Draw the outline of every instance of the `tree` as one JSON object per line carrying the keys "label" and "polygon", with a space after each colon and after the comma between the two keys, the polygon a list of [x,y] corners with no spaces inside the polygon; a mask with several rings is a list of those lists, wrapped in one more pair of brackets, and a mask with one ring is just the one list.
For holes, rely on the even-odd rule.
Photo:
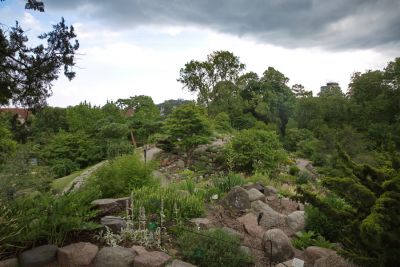
{"label": "tree", "polygon": [[184,88],[191,92],[198,92],[198,103],[208,107],[209,103],[213,100],[211,93],[218,82],[225,81],[235,82],[239,76],[240,73],[244,70],[245,66],[244,64],[240,62],[239,58],[232,53],[227,51],[217,51],[207,56],[207,61],[198,61],[192,60],[184,65],[186,66],[180,70],[180,76],[177,80],[182,83]]}
{"label": "tree", "polygon": [[313,189],[305,186],[299,186],[297,189],[298,194],[297,199],[311,204],[316,207],[332,221],[340,221],[343,223],[342,236],[346,237],[341,240],[343,248],[340,252],[345,256],[361,266],[398,266],[400,263],[398,256],[400,252],[400,179],[398,171],[383,172],[368,165],[359,165],[354,163],[342,149],[338,147],[339,154],[346,165],[351,171],[352,175],[348,177],[326,177],[322,179],[323,185],[330,190],[322,195],[333,194],[343,199],[347,205],[339,209],[328,204],[324,197],[317,195]]}
{"label": "tree", "polygon": [[[21,105],[33,109],[44,106],[47,98],[51,95],[52,82],[58,78],[60,69],[64,68],[64,75],[70,80],[75,77],[75,73],[72,68],[75,64],[75,52],[79,47],[79,42],[75,39],[76,35],[72,26],[68,27],[63,17],[60,22],[53,26],[53,30],[39,36],[39,40],[46,40],[47,45],[41,44],[30,48],[28,42],[28,38],[23,30],[18,23],[8,31],[0,28],[0,105],[6,105],[11,102],[15,105]],[[44,11],[44,7],[43,2],[32,0],[27,0],[26,9],[32,9],[40,11]]]}
{"label": "tree", "polygon": [[185,104],[177,107],[165,121],[164,128],[169,140],[181,151],[185,153],[186,157],[186,166],[190,165],[192,157],[194,151],[199,145],[208,143],[211,136],[211,131],[209,122],[203,111],[199,107],[194,104]]}

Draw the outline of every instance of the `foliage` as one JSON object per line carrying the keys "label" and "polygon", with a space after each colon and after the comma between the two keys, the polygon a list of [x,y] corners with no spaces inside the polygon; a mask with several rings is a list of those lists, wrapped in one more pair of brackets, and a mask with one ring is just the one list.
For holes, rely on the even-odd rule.
{"label": "foliage", "polygon": [[[8,104],[11,100],[15,105],[19,104],[31,108],[36,108],[45,105],[47,97],[51,95],[52,82],[58,78],[60,69],[64,68],[64,75],[70,80],[75,77],[75,73],[72,68],[75,64],[74,54],[79,47],[79,42],[75,39],[76,35],[72,26],[68,27],[63,17],[60,22],[53,26],[53,30],[47,33],[40,35],[39,39],[47,41],[47,45],[40,44],[32,48],[28,43],[28,38],[18,22],[9,32],[8,37],[5,30],[0,29],[0,66],[0,86],[2,89],[0,95],[0,104]],[[35,9],[36,5],[29,5],[29,1],[26,7]],[[44,11],[43,2],[40,10]]]}
{"label": "foliage", "polygon": [[311,246],[315,246],[320,247],[327,248],[331,249],[333,246],[329,241],[325,240],[325,238],[320,235],[317,234],[312,231],[307,231],[309,232],[297,232],[295,237],[292,241],[293,246],[298,249],[303,250],[308,247]]}
{"label": "foliage", "polygon": [[[150,214],[160,214],[161,200],[162,198],[163,202],[165,218],[168,221],[180,220],[190,218],[200,217],[204,214],[205,208],[203,195],[197,193],[186,195],[182,194],[177,188],[172,187],[164,188],[152,186],[145,186],[145,187],[134,189],[132,194],[134,203],[134,214],[139,214],[139,208],[142,207]],[[179,215],[179,218],[175,217]]]}
{"label": "foliage", "polygon": [[239,238],[228,233],[220,229],[211,229],[213,230],[205,231],[191,232],[183,230],[178,239],[179,246],[184,258],[191,263],[201,267],[238,266],[251,266],[253,260],[250,255],[249,255],[240,248]]}
{"label": "foliage", "polygon": [[300,173],[299,171],[296,179],[296,183],[300,185],[305,184],[307,184],[311,179],[311,178],[310,174],[305,171],[300,171]]}
{"label": "foliage", "polygon": [[7,255],[10,251],[16,248],[15,243],[15,239],[19,236],[21,231],[22,231],[24,226],[20,223],[19,213],[13,214],[7,204],[3,202],[0,197],[0,259]]}
{"label": "foliage", "polygon": [[294,175],[294,176],[298,174],[300,171],[300,169],[295,165],[291,165],[293,166],[290,166],[289,170],[289,174]]}
{"label": "foliage", "polygon": [[170,141],[180,150],[186,153],[186,165],[189,165],[194,151],[197,146],[208,143],[211,136],[211,131],[209,121],[200,108],[193,104],[185,104],[177,107],[165,121],[164,129]]}
{"label": "foliage", "polygon": [[390,171],[386,173],[376,169],[368,165],[356,165],[343,150],[339,146],[339,153],[343,161],[353,174],[345,178],[337,177],[333,178],[327,177],[323,179],[323,185],[343,199],[347,205],[341,209],[328,204],[316,194],[306,187],[298,187],[299,199],[307,202],[317,208],[332,221],[341,221],[343,226],[342,233],[343,238],[341,242],[343,246],[342,254],[348,258],[363,266],[395,266],[399,264],[398,255],[400,246],[399,241],[400,240],[399,229],[400,200],[399,196],[400,188],[400,180],[398,173]]}
{"label": "foliage", "polygon": [[233,173],[231,172],[226,175],[220,176],[216,176],[213,178],[213,182],[214,186],[218,188],[220,193],[229,192],[233,187],[242,185],[246,182],[245,181],[241,174]]}
{"label": "foliage", "polygon": [[261,130],[255,130],[251,129],[249,130],[243,130],[239,132],[232,138],[231,143],[233,154],[234,169],[238,171],[244,171],[250,173],[257,171],[269,174],[273,172],[287,157],[277,136],[274,132],[270,132]]}
{"label": "foliage", "polygon": [[154,179],[151,174],[152,170],[152,165],[145,166],[144,162],[140,158],[136,153],[131,155],[120,156],[111,161],[103,166],[98,170],[96,172],[91,183],[99,188],[103,198],[120,197],[129,195],[132,188],[140,188],[144,186],[153,185],[154,183]]}
{"label": "foliage", "polygon": [[15,151],[17,144],[12,138],[12,134],[11,134],[10,130],[5,127],[1,126],[1,123],[0,125],[0,165],[4,163],[6,159],[11,153]]}
{"label": "foliage", "polygon": [[219,132],[223,133],[232,131],[232,128],[230,118],[228,114],[224,112],[221,112],[216,115],[214,119],[215,129]]}

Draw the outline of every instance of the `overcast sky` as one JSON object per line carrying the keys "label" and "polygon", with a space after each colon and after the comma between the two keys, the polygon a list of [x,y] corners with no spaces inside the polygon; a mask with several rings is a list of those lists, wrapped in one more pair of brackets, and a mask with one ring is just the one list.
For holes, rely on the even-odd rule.
{"label": "overcast sky", "polygon": [[54,83],[53,95],[48,101],[51,106],[62,106],[75,105],[84,100],[100,105],[110,100],[143,94],[151,96],[156,103],[175,98],[192,99],[196,97],[182,90],[182,85],[176,81],[180,70],[190,59],[205,60],[206,56],[216,50],[230,50],[246,65],[246,71],[254,71],[261,75],[270,65],[285,74],[290,80],[289,84],[301,83],[315,94],[319,92],[320,86],[330,81],[338,81],[343,90],[347,90],[348,83],[353,72],[371,69],[382,69],[390,61],[400,54],[400,0],[394,0],[195,0],[45,0],[45,13],[24,10],[24,0],[7,0],[0,3],[0,22],[10,26],[18,20],[23,28],[33,37],[50,29],[63,16],[68,24],[74,25],[81,45],[77,62],[77,77],[69,83],[64,77]]}

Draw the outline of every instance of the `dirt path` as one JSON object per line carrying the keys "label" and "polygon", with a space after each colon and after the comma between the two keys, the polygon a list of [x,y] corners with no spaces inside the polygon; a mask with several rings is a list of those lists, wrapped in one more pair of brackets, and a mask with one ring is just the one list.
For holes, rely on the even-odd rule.
{"label": "dirt path", "polygon": [[81,187],[85,182],[85,181],[90,175],[107,162],[109,161],[107,160],[105,160],[89,168],[83,172],[72,181],[69,185],[65,187],[62,193],[64,194],[65,193],[71,191],[75,191]]}

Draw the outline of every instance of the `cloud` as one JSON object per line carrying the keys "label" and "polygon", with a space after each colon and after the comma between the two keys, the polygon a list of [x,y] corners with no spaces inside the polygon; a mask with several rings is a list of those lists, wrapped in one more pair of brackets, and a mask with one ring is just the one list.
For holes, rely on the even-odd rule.
{"label": "cloud", "polygon": [[46,8],[62,10],[78,10],[88,18],[104,20],[111,28],[128,29],[144,25],[153,25],[173,27],[180,26],[193,26],[215,30],[221,32],[249,38],[262,43],[269,43],[290,48],[305,47],[321,47],[331,49],[354,49],[372,48],[385,45],[398,46],[400,41],[400,17],[397,13],[400,9],[400,0],[337,0],[333,1],[319,0],[214,0],[168,0],[89,0],[83,1],[73,0],[67,1],[59,0],[47,1]]}

